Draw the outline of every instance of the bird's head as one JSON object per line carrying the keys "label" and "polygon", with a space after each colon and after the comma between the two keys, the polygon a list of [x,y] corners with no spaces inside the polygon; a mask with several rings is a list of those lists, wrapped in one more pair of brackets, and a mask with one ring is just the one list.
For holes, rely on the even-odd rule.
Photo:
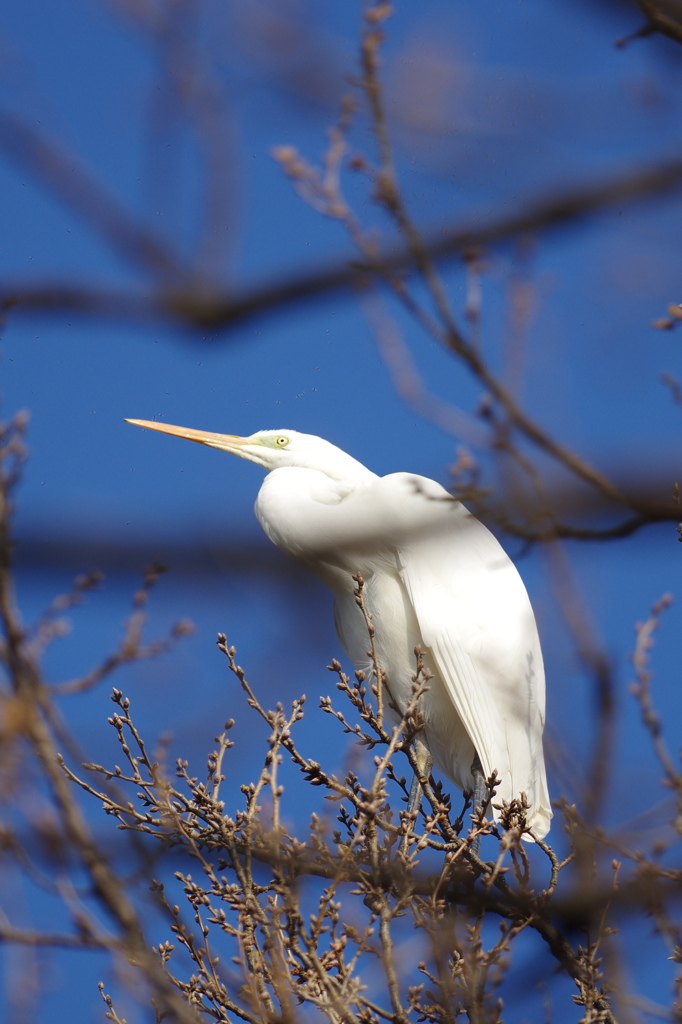
{"label": "bird's head", "polygon": [[247,437],[209,432],[152,421],[129,419],[125,421],[135,425],[191,440],[233,454],[257,464],[270,472],[280,468],[292,467],[316,470],[335,480],[357,479],[357,481],[374,479],[375,475],[351,456],[322,438],[288,429],[259,431]]}

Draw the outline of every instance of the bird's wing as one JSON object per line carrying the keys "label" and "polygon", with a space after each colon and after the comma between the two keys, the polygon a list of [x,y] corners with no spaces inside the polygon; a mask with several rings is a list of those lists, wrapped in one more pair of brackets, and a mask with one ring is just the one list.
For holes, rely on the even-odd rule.
{"label": "bird's wing", "polygon": [[502,780],[510,785],[510,767],[503,720],[488,681],[480,670],[480,665],[467,648],[468,640],[477,638],[478,626],[472,622],[458,588],[452,588],[448,573],[447,558],[436,562],[425,556],[423,544],[408,545],[399,552],[400,574],[417,618],[424,643],[429,650],[454,706],[479,756],[486,778],[494,768]]}
{"label": "bird's wing", "polygon": [[544,673],[537,629],[527,593],[516,569],[493,535],[462,506],[448,499],[447,492],[431,481],[399,474],[393,486],[402,486],[406,503],[414,508],[408,517],[419,521],[418,505],[422,508],[420,529],[404,533],[397,551],[400,574],[419,624],[420,632],[457,711],[478,753],[486,776],[495,768],[502,781],[498,795],[507,800],[524,790],[536,806],[547,803],[541,736],[544,717]]}

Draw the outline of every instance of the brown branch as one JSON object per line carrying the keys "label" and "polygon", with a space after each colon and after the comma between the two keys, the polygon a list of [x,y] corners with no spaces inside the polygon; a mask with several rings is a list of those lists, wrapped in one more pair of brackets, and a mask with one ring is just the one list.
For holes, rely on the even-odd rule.
{"label": "brown branch", "polygon": [[78,159],[48,137],[6,111],[0,110],[0,146],[7,156],[31,174],[132,265],[166,282],[183,280],[188,276],[185,266],[171,251],[169,243],[157,237],[130,216],[125,209],[109,192],[80,166]]}
{"label": "brown branch", "polygon": [[98,902],[118,928],[119,936],[111,944],[140,965],[157,1000],[178,1024],[197,1024],[197,1016],[185,1000],[180,997],[161,964],[148,947],[138,916],[122,882],[95,843],[74,795],[74,790],[59,762],[59,757],[50,729],[50,714],[44,709],[51,707],[49,696],[43,684],[38,664],[32,652],[16,606],[12,574],[10,529],[12,508],[11,495],[19,477],[24,454],[22,436],[25,423],[20,420],[3,429],[0,438],[0,626],[4,635],[3,658],[15,698],[21,710],[21,731],[30,746],[51,794],[66,847],[82,864]]}
{"label": "brown branch", "polygon": [[682,23],[669,14],[661,10],[659,6],[651,0],[636,0],[646,19],[645,24],[636,31],[617,41],[616,47],[623,48],[636,38],[645,38],[654,34],[661,34],[678,43],[682,44]]}
{"label": "brown branch", "polygon": [[[379,76],[379,51],[383,36],[377,25],[393,13],[389,4],[379,2],[366,13],[366,25],[361,44],[362,87],[370,109],[372,129],[378,143],[380,164],[375,197],[391,217],[405,240],[413,262],[421,277],[435,312],[435,322],[431,313],[422,307],[400,277],[389,271],[376,259],[374,263],[376,271],[383,276],[391,289],[424,330],[461,361],[498,404],[505,416],[505,423],[494,423],[495,411],[492,407],[489,416],[506,448],[510,448],[509,432],[512,427],[539,449],[549,455],[570,472],[587,483],[612,501],[629,507],[628,499],[612,482],[580,456],[556,440],[527,414],[515,397],[493,372],[479,350],[460,330],[451,311],[446,292],[436,271],[432,257],[425,245],[421,233],[414,224],[399,189],[394,167]],[[373,261],[374,247],[348,225],[351,236],[369,261]]]}
{"label": "brown branch", "polygon": [[107,951],[111,951],[112,943],[110,939],[99,939],[93,936],[85,934],[63,934],[13,928],[0,924],[0,943],[13,944],[36,947],[45,947]]}
{"label": "brown branch", "polygon": [[[158,292],[149,298],[140,293],[116,291],[93,287],[88,283],[28,285],[4,283],[0,297],[3,308],[26,312],[66,311],[84,316],[140,322],[162,318],[196,330],[211,328],[228,330],[256,317],[287,311],[289,307],[316,298],[365,287],[376,275],[376,268],[362,260],[348,260],[321,270],[303,272],[244,288],[240,295],[201,291],[176,286],[169,292]],[[612,179],[578,188],[552,192],[537,201],[530,201],[517,213],[456,225],[444,232],[424,233],[422,244],[425,253],[436,262],[459,258],[469,250],[510,241],[521,234],[540,233],[571,225],[610,209],[679,189],[682,185],[682,159],[665,160],[616,175]],[[414,255],[408,245],[396,252],[394,248],[378,256],[377,262],[385,272],[401,273],[415,268]],[[226,344],[227,338],[211,339],[211,345]],[[179,268],[174,263],[167,272],[179,273]],[[129,237],[135,249],[135,226]]]}

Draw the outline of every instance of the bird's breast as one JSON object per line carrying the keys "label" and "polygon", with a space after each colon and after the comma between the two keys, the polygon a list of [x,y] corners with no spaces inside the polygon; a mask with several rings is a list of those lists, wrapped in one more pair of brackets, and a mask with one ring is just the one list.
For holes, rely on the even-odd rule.
{"label": "bird's breast", "polygon": [[376,553],[379,516],[377,526],[372,522],[362,498],[368,484],[333,480],[320,471],[287,467],[271,472],[262,485],[255,506],[256,515],[270,540],[283,550],[315,568],[315,562],[326,563],[354,572],[361,571],[360,561],[367,553],[371,556]]}

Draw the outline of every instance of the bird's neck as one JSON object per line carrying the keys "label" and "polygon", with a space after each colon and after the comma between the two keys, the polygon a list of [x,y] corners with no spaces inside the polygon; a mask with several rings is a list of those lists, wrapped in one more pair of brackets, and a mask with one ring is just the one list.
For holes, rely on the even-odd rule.
{"label": "bird's neck", "polygon": [[339,506],[349,495],[364,491],[377,478],[368,471],[353,476],[336,479],[322,471],[300,467],[281,467],[268,474],[259,492],[255,507],[256,515],[269,538],[279,547],[295,557],[303,559],[307,550],[325,544],[329,526],[325,511],[330,506]]}
{"label": "bird's neck", "polygon": [[339,451],[339,453],[343,458],[336,456],[334,460],[320,472],[326,477],[339,484],[348,491],[370,485],[374,481],[378,479],[377,475],[351,456]]}
{"label": "bird's neck", "polygon": [[289,502],[300,499],[304,502],[312,501],[323,504],[336,504],[355,491],[362,491],[379,478],[354,460],[350,460],[352,472],[344,473],[338,465],[331,471],[302,467],[280,467],[270,472],[264,481],[261,491],[273,496],[277,494],[277,501],[287,498]]}

